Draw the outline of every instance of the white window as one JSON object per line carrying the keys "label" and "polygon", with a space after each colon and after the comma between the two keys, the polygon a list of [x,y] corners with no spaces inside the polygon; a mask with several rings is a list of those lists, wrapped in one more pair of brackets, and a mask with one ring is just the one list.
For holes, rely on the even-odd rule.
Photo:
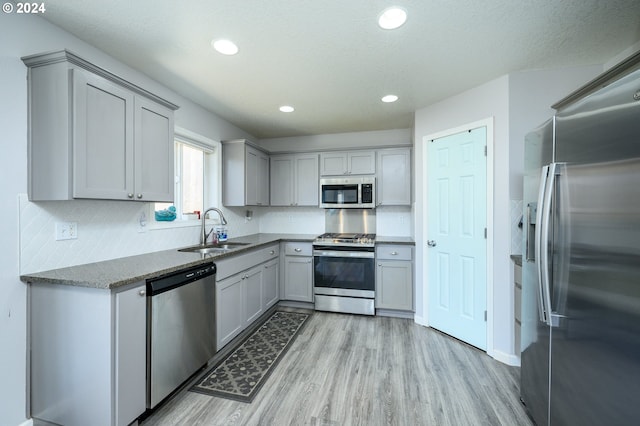
{"label": "white window", "polygon": [[183,129],[175,129],[175,156],[174,170],[175,176],[174,203],[153,203],[151,215],[155,219],[155,211],[164,210],[173,205],[176,210],[176,220],[171,222],[161,221],[155,222],[164,224],[181,223],[198,218],[197,214],[210,205],[218,206],[220,198],[218,195],[220,191],[219,186],[220,179],[219,152],[219,143],[192,133]]}

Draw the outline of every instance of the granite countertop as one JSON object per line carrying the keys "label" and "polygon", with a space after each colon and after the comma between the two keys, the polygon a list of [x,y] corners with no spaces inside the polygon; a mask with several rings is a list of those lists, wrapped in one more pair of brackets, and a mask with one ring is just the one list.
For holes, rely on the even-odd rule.
{"label": "granite countertop", "polygon": [[411,237],[404,237],[384,236],[376,236],[376,244],[390,244],[411,245],[415,245],[415,240]]}
{"label": "granite countertop", "polygon": [[517,265],[522,266],[522,255],[520,255],[512,254],[510,257],[514,262]]}
{"label": "granite countertop", "polygon": [[[193,266],[235,255],[267,245],[283,241],[313,242],[317,234],[254,234],[247,236],[230,239],[228,242],[247,243],[247,245],[237,247],[225,252],[206,254],[183,252],[173,249],[155,252],[98,262],[21,275],[20,279],[24,282],[37,284],[41,283],[58,284],[109,290],[148,279],[160,276]],[[407,237],[377,237],[375,242],[383,244],[389,243],[398,244],[414,244],[413,238]]]}
{"label": "granite countertop", "polygon": [[21,275],[20,279],[24,282],[31,283],[43,283],[67,285],[109,290],[151,278],[160,276],[186,268],[226,257],[236,255],[266,245],[282,241],[294,241],[311,242],[316,238],[316,234],[256,234],[247,236],[230,239],[229,242],[239,242],[248,244],[226,252],[207,254],[188,252],[181,252],[176,249],[172,249],[110,260],[68,267],[53,270]]}

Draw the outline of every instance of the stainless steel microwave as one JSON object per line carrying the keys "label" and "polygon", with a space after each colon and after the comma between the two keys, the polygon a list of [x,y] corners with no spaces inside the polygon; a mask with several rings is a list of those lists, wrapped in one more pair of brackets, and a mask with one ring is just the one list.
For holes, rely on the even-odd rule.
{"label": "stainless steel microwave", "polygon": [[362,177],[358,178],[352,177],[347,178],[324,178],[320,179],[320,208],[375,208],[375,177]]}

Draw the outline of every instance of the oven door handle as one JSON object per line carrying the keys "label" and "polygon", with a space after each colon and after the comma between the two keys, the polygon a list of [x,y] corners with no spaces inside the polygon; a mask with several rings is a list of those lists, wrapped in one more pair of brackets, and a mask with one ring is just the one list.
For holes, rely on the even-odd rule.
{"label": "oven door handle", "polygon": [[346,251],[313,251],[313,257],[328,257],[349,258],[375,258],[375,252]]}

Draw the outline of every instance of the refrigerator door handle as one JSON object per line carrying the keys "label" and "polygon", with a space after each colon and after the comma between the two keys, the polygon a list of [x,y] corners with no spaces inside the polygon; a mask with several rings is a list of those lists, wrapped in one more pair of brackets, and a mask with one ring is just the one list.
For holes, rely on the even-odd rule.
{"label": "refrigerator door handle", "polygon": [[541,272],[542,294],[544,301],[545,320],[548,325],[552,327],[551,310],[551,297],[549,267],[549,235],[551,215],[552,201],[555,186],[556,176],[556,169],[557,163],[552,163],[548,166],[548,170],[542,212],[540,244],[540,266]]}
{"label": "refrigerator door handle", "polygon": [[535,240],[534,249],[534,258],[537,271],[537,276],[538,280],[537,285],[537,291],[539,318],[541,322],[547,322],[547,312],[545,304],[543,274],[542,253],[542,222],[545,196],[549,171],[549,166],[544,166],[541,170],[540,183],[538,195],[538,199],[536,213]]}

